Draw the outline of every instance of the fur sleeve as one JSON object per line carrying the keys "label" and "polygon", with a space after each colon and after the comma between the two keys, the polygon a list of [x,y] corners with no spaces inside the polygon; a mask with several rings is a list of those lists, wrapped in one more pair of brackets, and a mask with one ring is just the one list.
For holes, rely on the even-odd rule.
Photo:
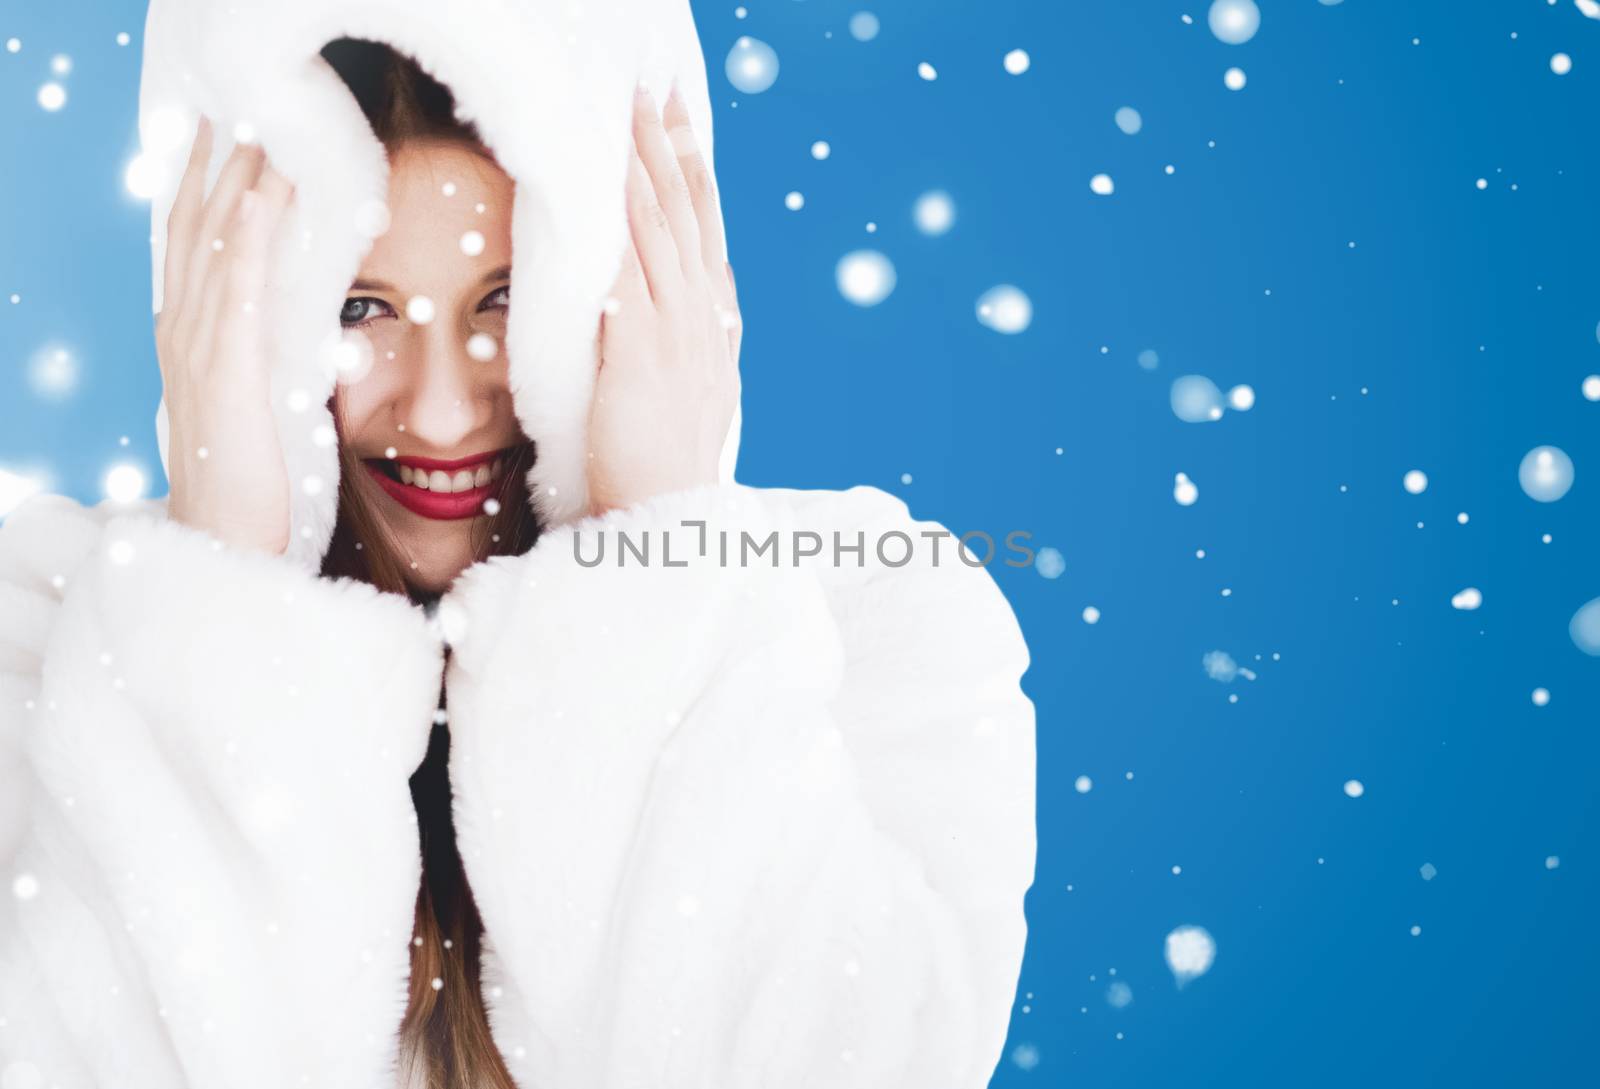
{"label": "fur sleeve", "polygon": [[[724,485],[670,495],[549,533],[532,552],[476,567],[440,612],[452,650],[448,675],[459,844],[487,931],[486,986],[494,1034],[520,1084],[596,1089],[763,1086],[772,1089],[977,1089],[988,1084],[1003,1047],[1027,932],[1022,904],[1035,868],[1034,709],[1019,685],[1029,657],[1013,614],[988,571],[963,563],[946,537],[937,564],[921,533],[941,531],[877,489],[808,493]],[[823,555],[772,568],[770,556],[740,567],[735,549],[742,530],[756,541],[812,530],[828,544]],[[896,530],[918,542],[910,563],[891,568],[874,554],[878,535]],[[832,564],[832,533],[850,544],[864,533],[865,557]],[[627,566],[616,566],[623,537],[634,542]],[[632,562],[647,537],[651,566]]]}
{"label": "fur sleeve", "polygon": [[280,557],[237,551],[152,509],[129,513],[46,495],[26,502],[0,529],[0,768],[9,805],[0,839],[6,891],[0,897],[0,1069],[22,1071],[27,1083],[62,1087],[277,1089],[301,1084],[390,1089],[409,969],[408,948],[420,863],[408,777],[421,758],[440,683],[443,651],[419,609],[361,583],[317,580]]}

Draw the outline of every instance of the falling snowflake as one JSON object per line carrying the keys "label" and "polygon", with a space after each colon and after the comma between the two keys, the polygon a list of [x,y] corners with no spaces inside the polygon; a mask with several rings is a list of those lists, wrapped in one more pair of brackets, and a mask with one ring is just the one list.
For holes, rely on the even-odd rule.
{"label": "falling snowflake", "polygon": [[1240,677],[1252,681],[1257,680],[1257,673],[1247,668],[1239,666],[1232,656],[1221,650],[1214,650],[1205,654],[1202,659],[1202,665],[1208,677],[1221,683],[1230,683]]}
{"label": "falling snowflake", "polygon": [[1180,989],[1189,982],[1208,972],[1214,963],[1216,952],[1216,944],[1211,934],[1203,926],[1185,925],[1175,929],[1168,934],[1165,941],[1165,959]]}

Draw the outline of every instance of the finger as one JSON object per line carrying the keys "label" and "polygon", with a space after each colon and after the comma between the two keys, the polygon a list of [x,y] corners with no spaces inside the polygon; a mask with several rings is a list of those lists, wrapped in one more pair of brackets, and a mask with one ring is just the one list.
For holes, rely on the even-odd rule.
{"label": "finger", "polygon": [[162,313],[175,312],[182,299],[185,282],[184,273],[192,248],[193,235],[197,229],[203,204],[206,169],[210,160],[213,141],[213,130],[208,117],[201,115],[189,159],[168,217],[162,307]]}
{"label": "finger", "polygon": [[612,330],[612,323],[622,316],[651,305],[648,283],[636,249],[631,239],[625,244],[619,272],[601,315],[596,346],[598,354],[597,366],[603,365],[607,339]]}
{"label": "finger", "polygon": [[177,319],[178,336],[188,344],[198,343],[198,330],[204,324],[211,270],[217,256],[226,249],[227,240],[224,236],[237,208],[239,194],[254,183],[265,157],[259,148],[252,145],[237,144],[224,164],[198,216],[198,221],[190,239],[190,249],[183,273],[189,300],[200,305],[184,306]]}
{"label": "finger", "polygon": [[258,314],[264,296],[272,255],[272,246],[293,197],[294,185],[265,162],[256,188],[242,192],[223,256],[229,291],[226,314]]}
{"label": "finger", "polygon": [[676,246],[666,214],[659,202],[647,170],[635,147],[630,156],[628,183],[628,212],[631,236],[640,259],[652,298],[659,303],[674,296],[684,280]]}
{"label": "finger", "polygon": [[642,87],[635,98],[634,135],[636,145],[655,189],[656,198],[666,213],[684,274],[698,276],[700,272],[700,232],[688,185],[653,99]]}
{"label": "finger", "polygon": [[230,233],[229,252],[224,254],[227,277],[229,313],[258,313],[264,296],[272,251],[272,244],[288,203],[289,184],[276,173],[269,179],[264,176],[263,185],[241,194],[234,227]]}
{"label": "finger", "polygon": [[225,247],[211,267],[202,302],[207,320],[206,340],[201,346],[201,366],[240,363],[246,358],[238,347],[255,343],[263,308],[273,243],[293,192],[291,184],[265,164],[258,187],[241,191],[234,215],[224,227]]}
{"label": "finger", "polygon": [[737,304],[737,292],[731,263],[724,262],[728,285],[728,295],[731,300],[725,320],[729,333],[730,358],[736,371],[742,342],[742,317]]}
{"label": "finger", "polygon": [[706,271],[714,277],[722,274],[727,257],[714,179],[695,138],[688,109],[675,83],[665,105],[663,122],[687,185],[698,229],[701,257]]}
{"label": "finger", "polygon": [[[255,183],[263,165],[264,155],[257,145],[238,144],[223,167],[201,213],[199,227],[192,239],[191,250],[185,270],[185,281],[191,292],[202,291],[203,279],[216,254],[227,247],[223,229],[235,213],[240,193]],[[186,313],[183,322],[190,321]]]}
{"label": "finger", "polygon": [[624,245],[620,268],[613,286],[612,295],[619,305],[624,307],[633,302],[650,302],[649,286],[641,260],[631,235]]}
{"label": "finger", "polygon": [[255,188],[262,198],[263,210],[270,222],[275,217],[280,220],[293,200],[295,189],[294,184],[273,168],[269,162],[265,162]]}
{"label": "finger", "polygon": [[251,236],[259,221],[260,195],[251,189],[240,194],[233,218],[223,226],[224,248],[208,266],[205,280],[199,287],[195,324],[191,332],[193,369],[197,373],[207,372],[227,354],[230,341],[247,321],[255,321],[256,307],[247,315],[244,311],[243,300],[254,277],[249,267],[252,245]]}

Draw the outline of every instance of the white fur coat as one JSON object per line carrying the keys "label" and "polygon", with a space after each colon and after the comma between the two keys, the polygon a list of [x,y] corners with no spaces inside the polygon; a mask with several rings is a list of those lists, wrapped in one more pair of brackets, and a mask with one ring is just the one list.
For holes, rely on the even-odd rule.
{"label": "white fur coat", "polygon": [[[904,567],[883,564],[871,545],[884,532],[936,532],[885,492],[752,489],[732,481],[737,421],[726,445],[723,481],[578,522],[594,326],[621,247],[627,120],[633,82],[681,80],[704,145],[710,142],[704,66],[685,0],[570,3],[153,0],[140,114],[149,153],[180,169],[187,145],[162,148],[163,110],[250,125],[300,191],[303,239],[278,255],[274,404],[292,479],[326,482],[297,488],[290,554],[243,553],[165,517],[164,501],[88,507],[48,494],[23,503],[0,532],[0,1079],[61,1089],[394,1089],[420,857],[408,779],[423,757],[444,673],[458,846],[486,928],[484,1003],[509,1070],[525,1089],[978,1089],[988,1083],[1003,1046],[1027,934],[1022,904],[1035,868],[1034,710],[1019,686],[1029,655],[1012,613],[989,572],[920,546]],[[365,584],[316,578],[336,513],[336,465],[324,431],[333,373],[316,361],[365,246],[354,212],[384,186],[385,159],[341,85],[311,57],[338,34],[383,38],[416,55],[451,85],[518,181],[510,352],[518,418],[541,452],[529,482],[550,529],[530,553],[475,564],[458,579],[433,616]],[[687,548],[698,520],[712,533],[865,535],[865,557],[744,566]],[[652,565],[615,566],[618,533],[656,535]],[[171,189],[153,202],[157,292]],[[573,537],[590,557],[603,533],[609,562],[581,566]],[[657,551],[670,530],[675,567]]]}

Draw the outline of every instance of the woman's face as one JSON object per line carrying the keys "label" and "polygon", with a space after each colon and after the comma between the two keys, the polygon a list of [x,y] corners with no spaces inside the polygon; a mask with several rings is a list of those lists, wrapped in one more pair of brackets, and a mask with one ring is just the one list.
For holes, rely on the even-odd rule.
{"label": "woman's face", "polygon": [[502,470],[495,456],[525,439],[513,412],[504,342],[509,293],[513,181],[493,163],[460,144],[417,140],[404,143],[391,157],[388,231],[377,239],[348,293],[340,319],[348,334],[364,334],[373,349],[371,369],[356,382],[339,384],[335,393],[343,421],[341,440],[366,466],[366,476],[357,482],[411,564],[414,583],[439,591],[475,559],[469,532],[490,489],[498,489]]}

